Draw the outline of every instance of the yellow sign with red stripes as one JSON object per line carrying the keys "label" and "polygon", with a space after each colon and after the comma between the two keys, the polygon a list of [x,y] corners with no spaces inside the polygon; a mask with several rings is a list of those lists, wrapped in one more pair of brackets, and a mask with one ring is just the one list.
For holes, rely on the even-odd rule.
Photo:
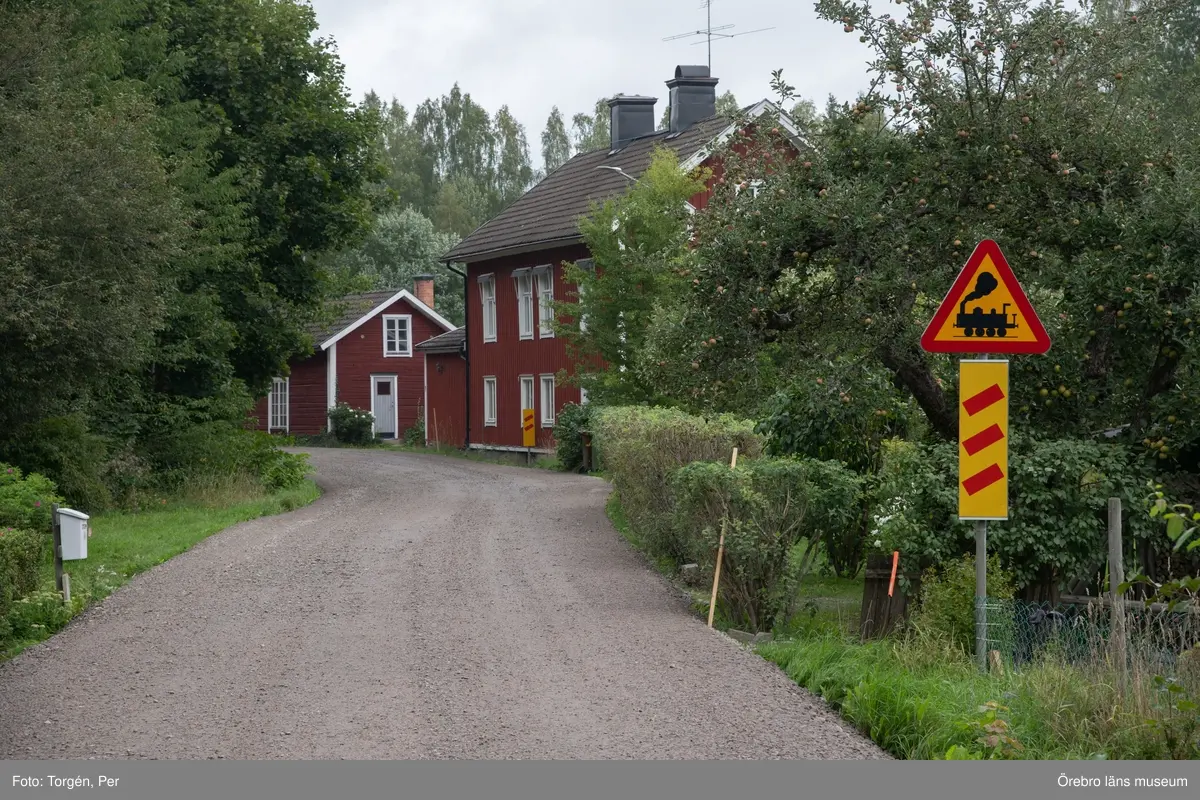
{"label": "yellow sign with red stripes", "polygon": [[1007,520],[1008,514],[1009,362],[1005,360],[964,360],[960,362],[959,402],[959,519],[964,520]]}
{"label": "yellow sign with red stripes", "polygon": [[523,431],[523,445],[526,447],[534,447],[536,443],[536,435],[534,419],[535,415],[534,409],[522,409]]}

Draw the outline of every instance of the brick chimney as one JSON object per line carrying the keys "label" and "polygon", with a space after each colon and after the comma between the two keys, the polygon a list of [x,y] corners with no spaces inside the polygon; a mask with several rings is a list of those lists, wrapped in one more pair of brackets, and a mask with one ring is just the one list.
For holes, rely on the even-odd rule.
{"label": "brick chimney", "polygon": [[419,300],[432,309],[434,308],[434,276],[427,274],[419,275],[414,278],[414,294]]}

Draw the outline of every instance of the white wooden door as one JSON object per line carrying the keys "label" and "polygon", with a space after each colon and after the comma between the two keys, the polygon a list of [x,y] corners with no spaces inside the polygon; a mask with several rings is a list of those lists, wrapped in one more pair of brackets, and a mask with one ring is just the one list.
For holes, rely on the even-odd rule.
{"label": "white wooden door", "polygon": [[387,438],[396,436],[396,418],[397,412],[396,389],[396,376],[372,376],[373,398],[372,411],[375,420],[374,427],[376,435]]}

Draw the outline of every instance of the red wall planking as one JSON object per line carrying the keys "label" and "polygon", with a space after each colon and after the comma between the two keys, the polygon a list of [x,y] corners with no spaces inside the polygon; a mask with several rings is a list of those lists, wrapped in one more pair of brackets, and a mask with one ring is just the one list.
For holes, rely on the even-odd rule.
{"label": "red wall planking", "polygon": [[424,355],[425,363],[427,408],[425,416],[426,442],[431,445],[438,444],[461,448],[465,445],[466,393],[466,362],[459,353],[429,353]]}
{"label": "red wall planking", "polygon": [[384,355],[384,338],[383,319],[385,315],[406,314],[412,317],[411,337],[413,345],[446,332],[444,328],[431,320],[402,299],[380,311],[367,322],[336,342],[337,401],[346,403],[353,408],[372,411],[372,397],[371,375],[397,375],[397,409],[398,423],[397,438],[418,421],[424,399],[424,361],[421,353],[414,350],[411,357],[389,357]]}
{"label": "red wall planking", "polygon": [[[535,377],[535,419],[538,447],[553,447],[552,429],[541,424],[540,376],[572,369],[565,344],[560,338],[540,338],[535,284],[534,339],[520,340],[516,286],[513,269],[554,264],[554,298],[563,301],[574,287],[563,280],[561,263],[590,257],[585,246],[578,245],[497,259],[468,265],[467,330],[470,365],[470,419],[471,443],[498,446],[521,447],[523,443],[521,415],[520,376]],[[481,299],[478,277],[493,273],[496,280],[496,342],[483,342]],[[492,376],[497,380],[497,420],[495,426],[484,427],[484,378]],[[564,386],[559,379],[556,383],[555,413],[567,402],[578,403],[580,396],[578,388]]]}
{"label": "red wall planking", "polygon": [[[295,434],[312,435],[324,432],[327,426],[326,407],[326,356],[322,351],[309,358],[292,362],[290,366],[289,397],[289,432]],[[268,430],[269,418],[268,396],[257,401],[253,414],[256,419],[255,427],[260,430]]]}
{"label": "red wall planking", "polygon": [[312,435],[324,432],[327,428],[327,413],[326,390],[327,381],[326,354],[319,352],[315,355],[302,361],[292,364],[289,391],[290,409],[290,433]]}

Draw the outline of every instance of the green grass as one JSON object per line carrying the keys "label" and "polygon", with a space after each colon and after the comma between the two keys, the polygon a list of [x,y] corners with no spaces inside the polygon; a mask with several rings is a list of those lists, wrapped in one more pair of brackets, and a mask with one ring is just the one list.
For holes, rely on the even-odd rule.
{"label": "green grass", "polygon": [[[1187,727],[1195,720],[1195,712],[1181,713],[1146,681],[1122,695],[1104,669],[1076,667],[1050,661],[1002,676],[981,674],[961,651],[917,637],[906,640],[860,643],[835,636],[815,636],[760,645],[757,652],[780,667],[796,682],[824,698],[848,720],[892,754],[905,759],[944,759],[952,747],[985,758],[997,753],[983,742],[982,723],[996,724],[986,716],[986,703],[999,704],[998,719],[1018,745],[1001,752],[1001,757],[1056,760],[1197,758],[1200,750],[1188,749],[1187,740],[1200,732]],[[1172,749],[1171,738],[1182,740]]]}
{"label": "green grass", "polygon": [[631,526],[620,502],[618,492],[613,490],[606,503],[606,513],[615,528],[626,541],[637,550],[642,553],[661,574],[672,579],[677,577],[678,571],[672,560],[666,557],[653,555],[644,541]]}
{"label": "green grass", "polygon": [[53,560],[48,558],[43,570],[41,592],[23,602],[19,601],[11,619],[13,631],[8,637],[0,636],[0,660],[10,658],[26,648],[51,636],[82,610],[106,597],[133,577],[184,552],[211,535],[238,523],[294,510],[314,501],[321,493],[314,482],[307,480],[297,487],[266,496],[254,496],[249,490],[223,496],[211,492],[180,501],[158,500],[156,505],[141,511],[104,513],[91,518],[92,535],[88,542],[88,559],[64,562],[64,570],[70,577],[72,608],[65,607],[55,588]]}

